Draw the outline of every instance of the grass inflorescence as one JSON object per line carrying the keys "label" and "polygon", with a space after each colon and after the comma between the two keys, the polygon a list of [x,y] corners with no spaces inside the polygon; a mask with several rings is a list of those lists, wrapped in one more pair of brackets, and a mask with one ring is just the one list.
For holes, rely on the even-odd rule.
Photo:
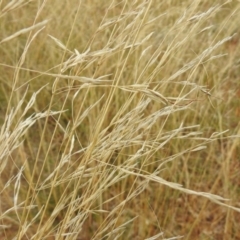
{"label": "grass inflorescence", "polygon": [[128,239],[240,239],[240,206],[238,200],[240,196],[239,176],[240,98],[238,74],[239,68],[239,39],[238,26],[240,10],[239,1],[158,1],[154,0],[118,1],[79,1],[75,0],[65,1],[4,1],[0,2],[1,33],[0,44],[0,125],[0,239],[67,239],[71,240]]}

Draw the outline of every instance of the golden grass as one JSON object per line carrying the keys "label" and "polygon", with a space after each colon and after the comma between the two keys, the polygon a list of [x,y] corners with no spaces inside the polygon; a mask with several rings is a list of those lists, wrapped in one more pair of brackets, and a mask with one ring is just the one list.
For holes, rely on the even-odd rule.
{"label": "golden grass", "polygon": [[145,1],[96,1],[46,1],[2,1],[0,3],[1,32],[0,47],[1,62],[0,97],[1,128],[0,137],[0,239],[74,239],[78,240],[95,239],[240,239],[240,213],[239,158],[240,154],[239,141],[240,132],[239,123],[239,39],[238,26],[240,10],[239,1],[172,1],[149,0]]}

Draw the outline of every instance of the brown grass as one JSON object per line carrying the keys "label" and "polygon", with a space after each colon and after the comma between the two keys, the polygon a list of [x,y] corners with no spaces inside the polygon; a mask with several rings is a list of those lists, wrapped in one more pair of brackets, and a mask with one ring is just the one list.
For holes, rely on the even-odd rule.
{"label": "brown grass", "polygon": [[140,1],[75,1],[7,1],[1,0],[0,5],[1,30],[0,47],[0,124],[0,239],[74,239],[78,240],[95,239],[214,239],[219,240],[240,239],[240,219],[239,138],[240,134],[239,117],[239,39],[238,26],[240,10],[239,1],[219,1],[215,3],[208,1],[158,1],[154,0]]}

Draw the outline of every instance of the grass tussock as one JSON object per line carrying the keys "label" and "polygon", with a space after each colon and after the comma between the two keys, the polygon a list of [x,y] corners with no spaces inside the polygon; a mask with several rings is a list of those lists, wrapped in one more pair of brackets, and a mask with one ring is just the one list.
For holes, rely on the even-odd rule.
{"label": "grass tussock", "polygon": [[137,1],[76,1],[6,1],[0,2],[1,33],[0,44],[0,124],[0,239],[67,239],[71,240],[128,239],[240,239],[240,211],[239,158],[240,154],[239,141],[240,132],[239,123],[239,39],[238,25],[240,13],[239,1],[159,1],[153,0]]}

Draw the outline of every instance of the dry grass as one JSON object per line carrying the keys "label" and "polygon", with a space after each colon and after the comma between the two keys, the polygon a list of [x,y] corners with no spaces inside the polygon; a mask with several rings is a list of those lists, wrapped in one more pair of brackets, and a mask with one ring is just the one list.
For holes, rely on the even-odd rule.
{"label": "dry grass", "polygon": [[240,222],[239,136],[240,98],[238,74],[239,70],[239,38],[238,27],[240,12],[240,1],[160,1],[154,0],[140,1],[100,1],[96,0],[86,1],[25,1],[19,0],[9,1],[1,0],[0,4],[1,32],[0,45],[1,69],[0,90],[0,121],[1,125],[0,140],[0,239],[76,239],[80,240],[93,239],[212,239],[220,240],[240,239]]}

